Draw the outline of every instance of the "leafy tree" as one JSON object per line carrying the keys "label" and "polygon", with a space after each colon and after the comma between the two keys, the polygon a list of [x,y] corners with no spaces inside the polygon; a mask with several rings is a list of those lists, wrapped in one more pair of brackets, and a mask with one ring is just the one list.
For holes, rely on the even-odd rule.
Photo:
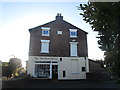
{"label": "leafy tree", "polygon": [[2,62],[2,76],[4,76],[8,78],[10,78],[12,75],[12,71],[8,63],[9,62]]}
{"label": "leafy tree", "polygon": [[109,65],[107,66],[111,66],[112,68],[113,73],[118,77],[120,77],[120,69],[119,71],[120,65],[120,3],[116,2],[98,2],[100,3],[96,2],[89,2],[86,4],[79,4],[81,5],[77,8],[80,10],[82,10],[82,13],[79,14],[83,16],[83,20],[84,20],[92,26],[90,27],[94,30],[92,31],[97,31],[98,33],[98,43],[100,46],[99,48],[105,51],[104,56],[105,54],[105,62]]}
{"label": "leafy tree", "polygon": [[9,61],[9,65],[12,71],[14,77],[18,69],[22,67],[21,60],[17,58],[11,58]]}

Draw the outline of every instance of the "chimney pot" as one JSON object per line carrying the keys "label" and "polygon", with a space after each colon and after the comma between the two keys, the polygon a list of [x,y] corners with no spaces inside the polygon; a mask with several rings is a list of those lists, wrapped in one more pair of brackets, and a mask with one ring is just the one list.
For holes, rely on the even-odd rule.
{"label": "chimney pot", "polygon": [[61,16],[61,13],[57,13],[56,20],[63,20],[63,16]]}
{"label": "chimney pot", "polygon": [[59,16],[59,13],[57,13],[57,16]]}

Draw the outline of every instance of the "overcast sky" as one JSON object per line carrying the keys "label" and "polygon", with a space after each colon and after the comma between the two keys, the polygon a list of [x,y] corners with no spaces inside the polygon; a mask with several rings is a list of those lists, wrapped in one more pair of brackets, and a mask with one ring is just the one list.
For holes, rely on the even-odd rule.
{"label": "overcast sky", "polygon": [[56,17],[57,13],[61,13],[63,17],[64,20],[82,29],[87,32],[88,32],[88,38],[87,36],[88,42],[88,54],[90,59],[99,59],[103,58],[103,52],[98,48],[97,39],[96,40],[97,33],[92,31],[90,25],[85,23],[82,18],[79,14],[81,11],[78,10],[76,6],[79,6],[80,3],[87,3],[85,2],[45,2],[0,2],[1,17],[0,28],[0,60],[5,61],[9,61],[9,59],[15,55],[16,57],[21,59],[24,64],[27,59],[28,61],[28,57],[29,43],[30,35],[28,29],[38,26],[51,21],[54,20],[55,20],[55,15]]}

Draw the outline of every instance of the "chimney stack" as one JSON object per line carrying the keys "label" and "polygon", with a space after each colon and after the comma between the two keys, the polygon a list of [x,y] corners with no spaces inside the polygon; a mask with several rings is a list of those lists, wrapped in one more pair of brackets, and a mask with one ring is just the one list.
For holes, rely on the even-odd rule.
{"label": "chimney stack", "polygon": [[56,20],[63,20],[63,16],[61,16],[61,13],[57,13]]}

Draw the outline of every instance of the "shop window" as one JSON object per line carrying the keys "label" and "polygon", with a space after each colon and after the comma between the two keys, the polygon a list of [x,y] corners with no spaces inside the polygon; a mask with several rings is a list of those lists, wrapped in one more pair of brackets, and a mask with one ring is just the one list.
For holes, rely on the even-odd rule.
{"label": "shop window", "polygon": [[35,67],[35,76],[39,78],[49,78],[50,76],[50,65],[48,64],[49,65],[41,64],[36,64]]}

